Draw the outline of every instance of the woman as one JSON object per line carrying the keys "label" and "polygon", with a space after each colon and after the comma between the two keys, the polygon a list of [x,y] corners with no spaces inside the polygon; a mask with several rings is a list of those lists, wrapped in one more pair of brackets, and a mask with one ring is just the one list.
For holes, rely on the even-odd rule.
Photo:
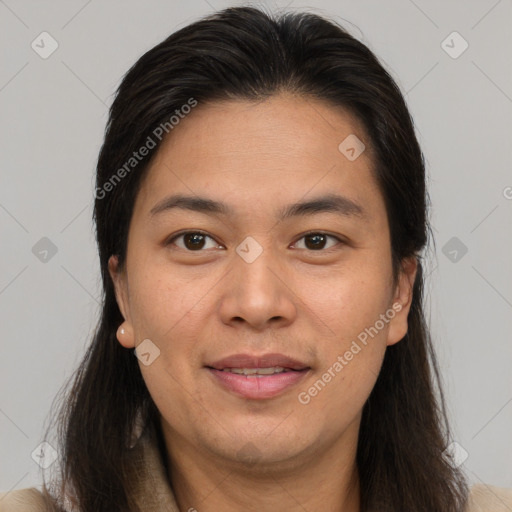
{"label": "woman", "polygon": [[424,162],[407,107],[397,86],[369,49],[333,23],[312,14],[287,14],[275,19],[255,8],[230,8],[183,28],[145,54],[124,77],[113,104],[97,168],[95,216],[104,294],[102,318],[58,419],[62,458],[59,477],[45,483],[42,493],[34,489],[11,492],[0,500],[0,510],[167,511],[309,510],[445,512],[512,510],[511,491],[483,485],[470,489],[450,451],[451,441],[435,359],[422,308],[422,256],[429,234]]}

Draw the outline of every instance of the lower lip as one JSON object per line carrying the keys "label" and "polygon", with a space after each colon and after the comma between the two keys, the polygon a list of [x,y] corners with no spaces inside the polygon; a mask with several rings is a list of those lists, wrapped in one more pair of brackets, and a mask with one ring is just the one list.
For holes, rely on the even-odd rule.
{"label": "lower lip", "polygon": [[291,371],[270,375],[263,375],[259,377],[242,375],[209,368],[210,372],[222,386],[228,390],[248,399],[265,399],[274,397],[293,386],[302,380],[308,372],[309,368],[299,371]]}

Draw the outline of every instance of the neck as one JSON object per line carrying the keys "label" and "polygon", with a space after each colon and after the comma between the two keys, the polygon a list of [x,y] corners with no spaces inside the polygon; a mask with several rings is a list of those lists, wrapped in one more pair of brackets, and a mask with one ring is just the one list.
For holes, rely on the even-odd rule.
{"label": "neck", "polygon": [[321,449],[317,446],[311,448],[308,453],[299,454],[286,461],[265,461],[262,456],[252,464],[245,459],[243,463],[211,453],[206,449],[189,444],[174,431],[164,424],[163,431],[168,454],[170,480],[180,512],[238,512],[242,510],[285,510],[289,512],[322,512],[328,511],[360,512],[360,490],[356,459],[358,424],[352,424],[335,443]]}

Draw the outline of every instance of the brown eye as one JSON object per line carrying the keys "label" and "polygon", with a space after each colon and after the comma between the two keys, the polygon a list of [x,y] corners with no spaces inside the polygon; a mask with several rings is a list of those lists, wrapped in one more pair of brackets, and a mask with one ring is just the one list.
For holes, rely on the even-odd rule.
{"label": "brown eye", "polygon": [[[198,252],[206,248],[207,242],[208,239],[213,241],[211,237],[201,232],[195,231],[189,231],[175,236],[168,241],[166,245],[170,245],[176,241],[182,239],[182,243],[180,244],[176,243],[175,245],[180,248],[186,250],[193,252],[195,251]],[[213,248],[218,247],[219,244],[213,243]]]}
{"label": "brown eye", "polygon": [[[338,238],[334,236],[319,232],[318,233],[310,233],[302,237],[300,240],[305,240],[305,248],[311,250],[316,251],[326,249],[326,242],[327,244],[328,239],[332,239],[341,243],[342,241]],[[332,245],[329,247],[327,249],[331,249]],[[303,246],[298,248],[304,248]]]}

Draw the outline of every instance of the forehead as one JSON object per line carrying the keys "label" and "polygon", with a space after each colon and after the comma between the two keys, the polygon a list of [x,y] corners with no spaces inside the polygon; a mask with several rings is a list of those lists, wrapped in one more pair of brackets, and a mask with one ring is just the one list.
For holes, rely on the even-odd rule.
{"label": "forehead", "polygon": [[[239,214],[245,209],[261,209],[273,204],[269,211],[277,211],[277,203],[296,203],[299,199],[337,192],[356,203],[371,202],[365,208],[375,210],[384,206],[373,175],[373,164],[370,141],[361,122],[346,110],[318,100],[289,94],[282,94],[259,101],[237,100],[200,104],[179,122],[163,141],[148,170],[137,203],[143,203],[145,212],[149,212],[169,194],[182,193],[204,197],[209,196],[217,200],[225,199],[224,203],[240,205]],[[339,146],[354,137],[364,145],[364,151],[355,159],[349,159]]]}
{"label": "forehead", "polygon": [[[342,155],[338,145],[349,136],[354,135],[363,140],[366,147],[361,159],[370,164],[371,143],[365,131],[363,123],[347,109],[327,103],[315,98],[300,96],[289,93],[282,93],[260,100],[228,100],[200,104],[174,127],[162,144],[159,153],[173,152],[177,150],[188,158],[200,158],[210,155],[224,156],[226,160],[264,150],[258,155],[262,158],[283,159],[299,159],[305,156],[324,160],[330,156],[335,163]],[[182,144],[186,138],[187,144]],[[197,139],[196,143],[191,139]]]}

